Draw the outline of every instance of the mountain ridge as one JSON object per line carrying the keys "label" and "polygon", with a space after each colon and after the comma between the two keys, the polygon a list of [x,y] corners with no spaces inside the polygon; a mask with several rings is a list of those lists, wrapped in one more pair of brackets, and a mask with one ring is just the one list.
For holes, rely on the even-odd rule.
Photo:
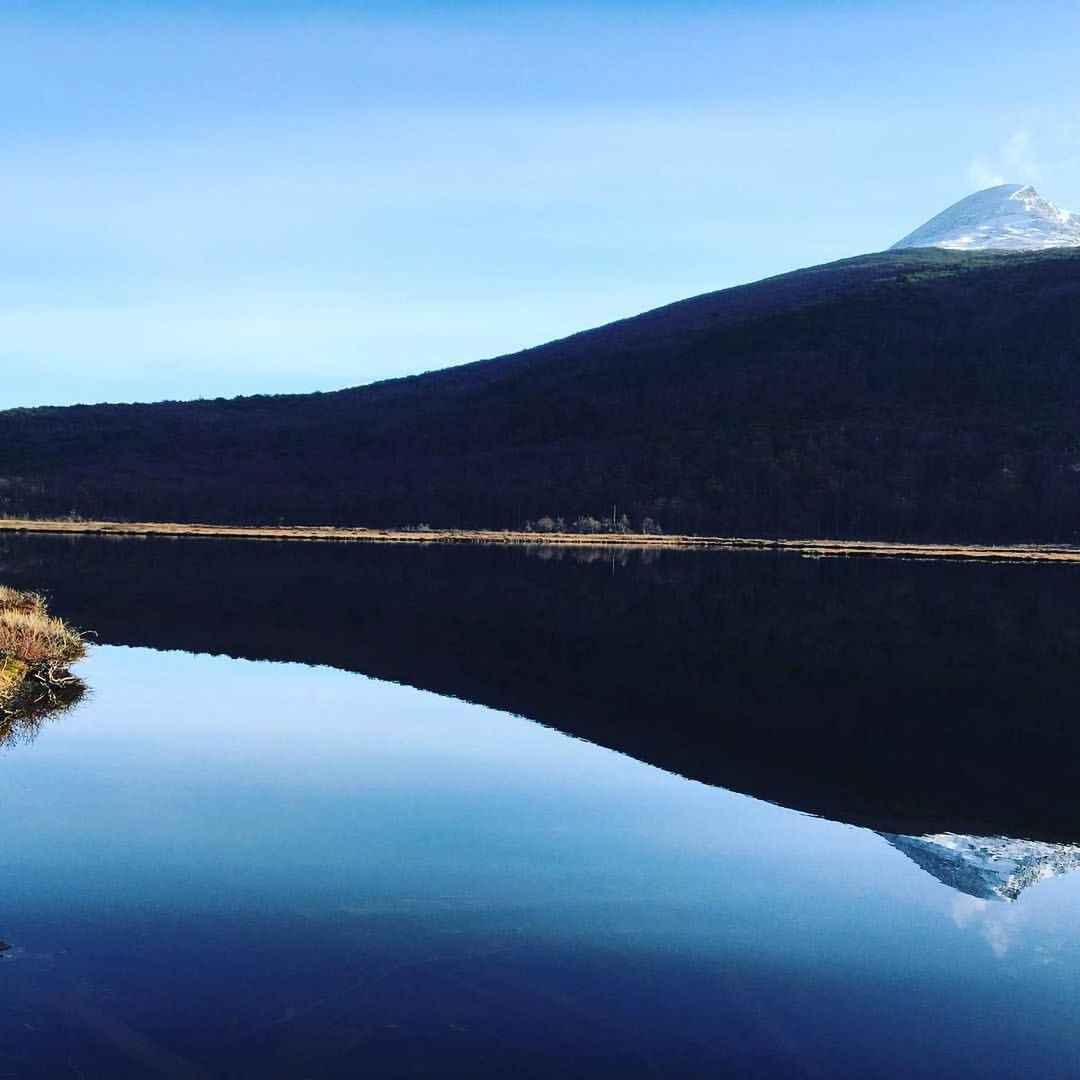
{"label": "mountain ridge", "polygon": [[608,515],[614,502],[636,523],[648,515],[674,533],[1066,543],[1080,537],[1080,432],[1074,406],[1080,395],[1080,252],[961,252],[919,248],[861,256],[693,298],[506,357],[330,393],[156,404],[58,407],[0,412],[0,511],[9,515],[222,522],[513,527],[542,516]]}

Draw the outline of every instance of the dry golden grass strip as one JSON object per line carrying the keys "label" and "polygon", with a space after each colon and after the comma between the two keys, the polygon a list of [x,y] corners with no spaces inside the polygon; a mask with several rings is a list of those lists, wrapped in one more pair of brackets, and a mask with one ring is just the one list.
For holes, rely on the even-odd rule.
{"label": "dry golden grass strip", "polygon": [[216,538],[240,540],[356,543],[517,545],[532,547],[627,548],[681,550],[767,550],[786,551],[810,557],[858,557],[1040,563],[1080,563],[1080,546],[1060,544],[993,545],[830,539],[797,539],[666,534],[576,533],[544,533],[515,530],[474,530],[419,527],[404,529],[339,526],[247,526],[188,523],[20,519],[0,517],[0,532],[80,534],[117,537]]}

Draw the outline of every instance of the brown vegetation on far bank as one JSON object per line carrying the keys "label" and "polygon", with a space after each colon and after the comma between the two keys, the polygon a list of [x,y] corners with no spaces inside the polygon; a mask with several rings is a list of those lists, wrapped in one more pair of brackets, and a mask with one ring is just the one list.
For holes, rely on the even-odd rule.
{"label": "brown vegetation on far bank", "polygon": [[1080,546],[1042,544],[992,545],[945,543],[917,543],[883,540],[810,539],[608,532],[545,532],[518,530],[435,529],[425,525],[396,528],[372,528],[341,526],[248,526],[195,523],[97,521],[77,519],[34,519],[0,518],[0,532],[74,534],[136,538],[160,537],[171,538],[194,537],[270,541],[436,544],[518,545],[537,548],[550,547],[785,551],[809,557],[883,557],[909,559],[945,559],[969,561],[1058,562],[1080,563]]}

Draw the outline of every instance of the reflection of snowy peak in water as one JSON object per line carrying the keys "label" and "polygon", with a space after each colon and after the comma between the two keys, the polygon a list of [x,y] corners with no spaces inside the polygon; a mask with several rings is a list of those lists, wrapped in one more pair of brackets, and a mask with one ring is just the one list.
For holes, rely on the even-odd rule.
{"label": "reflection of snowy peak in water", "polygon": [[979,899],[1013,901],[1027,888],[1043,880],[1080,869],[1080,846],[1057,844],[997,837],[978,837],[946,833],[915,837],[880,832],[882,837],[926,871],[948,886]]}

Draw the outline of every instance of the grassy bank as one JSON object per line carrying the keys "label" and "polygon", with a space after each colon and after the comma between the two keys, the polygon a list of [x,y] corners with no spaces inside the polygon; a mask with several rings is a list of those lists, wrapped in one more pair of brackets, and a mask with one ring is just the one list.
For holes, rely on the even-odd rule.
{"label": "grassy bank", "polygon": [[980,561],[1051,562],[1080,563],[1080,547],[1068,545],[991,545],[944,543],[916,543],[882,540],[815,539],[619,533],[548,533],[517,530],[473,530],[417,528],[386,529],[334,526],[241,526],[192,523],[47,520],[0,518],[0,532],[167,538],[194,537],[272,541],[421,544],[489,544],[543,547],[638,548],[685,550],[758,550],[787,551],[810,557],[878,557]]}
{"label": "grassy bank", "polygon": [[83,636],[60,619],[50,614],[41,596],[0,586],[0,720],[43,714],[70,703],[82,688],[78,679],[70,673],[69,667],[85,655],[86,645]]}

